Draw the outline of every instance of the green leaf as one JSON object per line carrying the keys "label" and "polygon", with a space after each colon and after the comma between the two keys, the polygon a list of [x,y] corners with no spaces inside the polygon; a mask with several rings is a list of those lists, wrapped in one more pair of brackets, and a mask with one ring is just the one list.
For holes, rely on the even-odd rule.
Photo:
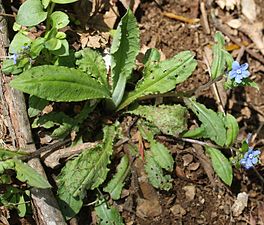
{"label": "green leaf", "polygon": [[[60,48],[56,50],[52,50],[51,53],[57,56],[68,56],[69,54],[69,44],[67,40],[65,39],[61,40],[57,40],[61,43],[61,47]],[[68,66],[66,67],[71,67],[67,65],[69,65],[70,64],[65,64]],[[74,64],[74,62],[71,62],[71,64]]]}
{"label": "green leaf", "polygon": [[180,105],[161,105],[157,106],[139,106],[136,108],[132,110],[126,111],[126,113],[128,113],[139,116],[143,117],[156,126],[165,134],[173,135],[176,136],[180,133],[187,129],[187,112],[186,108]]}
{"label": "green leaf", "polygon": [[16,159],[13,159],[13,160],[15,164],[15,168],[17,175],[17,179],[23,182],[27,182],[27,184],[33,187],[46,189],[44,188],[50,188],[51,186],[47,180],[47,179],[42,176],[39,173],[35,172],[37,171],[25,163],[20,160]]}
{"label": "green leaf", "polygon": [[127,79],[130,77],[132,70],[135,65],[136,56],[138,55],[139,51],[139,30],[136,19],[130,9],[128,9],[126,14],[122,18],[119,24],[115,34],[113,40],[111,48],[111,73],[113,84],[113,90],[112,99],[116,106],[120,103],[123,97]]}
{"label": "green leaf", "polygon": [[159,189],[168,191],[169,190],[172,188],[172,184],[171,182],[172,180],[170,175],[164,175],[164,174],[162,169],[153,157],[151,153],[147,152],[146,151],[145,157],[146,163],[144,167],[148,175],[148,179],[151,184],[156,188],[160,188]]}
{"label": "green leaf", "polygon": [[32,68],[24,72],[19,76],[15,79],[11,81],[11,86],[26,93],[45,99],[58,102],[63,101],[80,101],[89,99],[104,98],[109,98],[109,93],[107,89],[106,89],[96,81],[86,74],[76,69],[58,66],[40,66]]}
{"label": "green leaf", "polygon": [[146,138],[149,143],[150,141],[150,150],[152,154],[153,159],[155,160],[160,167],[168,171],[172,172],[173,168],[174,161],[170,151],[167,147],[162,144],[158,142],[154,139],[155,132],[150,131],[150,129],[140,125],[138,125],[139,130],[143,137]]}
{"label": "green leaf", "polygon": [[212,79],[216,79],[217,77],[222,75],[224,73],[226,60],[225,57],[224,47],[224,43],[225,43],[223,35],[222,36],[221,32],[216,32],[215,37],[215,41],[218,43],[213,46],[213,60],[211,68],[211,73]]}
{"label": "green leaf", "polygon": [[13,160],[11,159],[7,159],[9,160],[1,161],[0,162],[0,174],[1,174],[6,170],[12,169],[12,171],[15,167],[15,164]]}
{"label": "green leaf", "polygon": [[104,60],[101,54],[100,54],[96,51],[89,48],[86,48],[82,50],[75,53],[76,59],[77,57],[76,64],[80,70],[88,74],[96,79],[103,85],[107,88],[109,88],[108,82],[107,79],[107,72]]}
{"label": "green leaf", "polygon": [[224,118],[224,122],[227,130],[226,131],[226,141],[225,146],[230,147],[235,141],[237,137],[239,131],[239,127],[237,122],[235,118],[230,114],[226,114],[226,116]]}
{"label": "green leaf", "polygon": [[23,26],[33,26],[37,25],[42,22],[47,18],[47,11],[46,13],[43,9],[43,6],[40,0],[26,0],[19,9],[16,18],[16,22],[19,24]]}
{"label": "green leaf", "polygon": [[202,137],[209,138],[212,140],[217,144],[223,147],[226,141],[226,131],[224,123],[222,119],[217,113],[210,109],[208,109],[202,104],[201,104],[190,98],[184,98],[184,101],[187,107],[193,111],[201,122],[205,130],[205,135]]}
{"label": "green leaf", "polygon": [[105,199],[101,198],[98,198],[97,200],[98,202],[95,207],[95,210],[97,215],[100,219],[100,222],[97,224],[104,225],[124,225],[123,220],[118,211],[115,207],[109,207]]}
{"label": "green leaf", "polygon": [[183,133],[182,137],[187,138],[200,138],[204,136],[205,136],[205,130],[204,126],[200,126],[202,127],[199,127],[189,130],[188,131]]}
{"label": "green leaf", "polygon": [[69,18],[67,14],[63,12],[59,11],[57,11],[53,12],[50,16],[50,20],[51,20],[52,27],[54,27],[58,29],[60,29],[68,25],[70,21],[69,22]]}
{"label": "green leaf", "polygon": [[54,139],[58,139],[60,138],[62,139],[69,135],[72,130],[78,125],[76,120],[70,117],[64,113],[62,112],[52,112],[42,116],[33,122],[32,127],[35,128],[41,126],[47,129],[51,128],[55,126],[58,126],[53,132],[51,135]]}
{"label": "green leaf", "polygon": [[65,4],[72,3],[77,1],[79,0],[50,0],[53,2],[59,4]]}
{"label": "green leaf", "polygon": [[173,167],[174,161],[170,151],[167,147],[153,139],[150,142],[150,149],[153,155],[154,160],[158,163],[160,167],[166,170],[171,172],[173,171]]}
{"label": "green leaf", "polygon": [[47,100],[39,98],[33,95],[32,94],[29,98],[29,103],[28,114],[30,118],[34,117],[41,113],[42,111],[49,102]]}
{"label": "green leaf", "polygon": [[23,47],[25,46],[29,46],[31,42],[31,39],[25,35],[21,32],[18,32],[14,37],[9,47],[9,53],[18,53],[22,51],[23,51]]}
{"label": "green leaf", "polygon": [[41,51],[44,49],[45,45],[45,39],[41,37],[36,38],[38,39],[33,40],[31,45],[30,48],[30,53],[32,58],[34,59],[39,56]]}
{"label": "green leaf", "polygon": [[210,147],[206,147],[206,151],[210,156],[212,161],[212,165],[217,175],[221,178],[223,182],[230,186],[231,186],[233,177],[233,173],[231,164],[229,160],[217,149]]}
{"label": "green leaf", "polygon": [[42,4],[45,10],[47,8],[50,3],[51,0],[42,0]]}
{"label": "green leaf", "polygon": [[18,196],[19,200],[17,205],[18,213],[19,217],[24,217],[26,214],[27,209],[25,200],[23,194],[21,194]]}
{"label": "green leaf", "polygon": [[185,51],[178,54],[171,59],[161,62],[157,64],[154,64],[150,71],[151,72],[144,73],[144,76],[137,84],[134,91],[130,92],[124,99],[118,108],[120,110],[127,106],[134,101],[139,98],[148,95],[152,94],[165,93],[175,88],[176,84],[180,83],[187,79],[192,73],[196,66],[197,65],[196,60],[193,59],[193,54],[189,51]]}
{"label": "green leaf", "polygon": [[55,50],[53,51],[60,49],[62,44],[61,45],[61,41],[59,39],[55,38],[52,38],[48,40],[45,42],[45,47],[49,50]]}
{"label": "green leaf", "polygon": [[82,200],[85,196],[87,188],[92,190],[96,188],[105,181],[107,174],[109,170],[107,166],[110,162],[110,157],[113,152],[113,141],[116,135],[115,126],[108,126],[104,128],[104,137],[103,146],[99,145],[92,149],[86,150],[73,160],[67,162],[65,166],[62,170],[57,180],[58,184],[58,195],[61,200],[63,204],[61,208],[63,213],[67,217],[72,217],[80,210],[81,206],[79,200]]}
{"label": "green leaf", "polygon": [[12,151],[7,149],[1,148],[0,149],[0,161],[3,161],[17,157],[28,155],[26,153],[17,151]]}
{"label": "green leaf", "polygon": [[117,200],[120,198],[123,187],[125,183],[124,183],[126,178],[130,172],[129,157],[126,155],[124,155],[121,160],[121,161],[117,167],[117,171],[116,173],[104,189],[104,191],[109,193],[112,199]]}

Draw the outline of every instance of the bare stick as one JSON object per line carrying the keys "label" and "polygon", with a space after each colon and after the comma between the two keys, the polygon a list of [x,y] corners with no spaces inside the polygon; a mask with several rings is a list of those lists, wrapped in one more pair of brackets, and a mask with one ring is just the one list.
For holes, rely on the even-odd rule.
{"label": "bare stick", "polygon": [[[27,115],[26,107],[23,93],[12,89],[10,87],[8,84],[10,78],[1,73],[0,72],[1,86],[1,102],[5,102],[8,113],[5,118],[10,122],[8,129],[14,133],[11,137],[14,144],[16,148],[26,149],[27,152],[32,152],[36,151],[36,147],[33,143],[30,124]],[[32,206],[35,220],[38,225],[49,225],[54,224],[67,225],[60,211],[56,200],[51,190],[52,189],[43,189],[31,188],[31,194]],[[34,158],[27,163],[43,176],[46,177],[45,172],[38,158]],[[0,47],[1,55],[5,54],[5,43],[2,41],[8,39],[7,36],[7,29],[5,29],[6,32],[0,32]],[[4,13],[2,5],[2,1],[0,0],[0,12]],[[5,19],[1,18],[1,23]]]}
{"label": "bare stick", "polygon": [[200,8],[202,15],[203,26],[206,33],[206,34],[210,34],[210,26],[209,26],[207,14],[204,2],[200,2]]}

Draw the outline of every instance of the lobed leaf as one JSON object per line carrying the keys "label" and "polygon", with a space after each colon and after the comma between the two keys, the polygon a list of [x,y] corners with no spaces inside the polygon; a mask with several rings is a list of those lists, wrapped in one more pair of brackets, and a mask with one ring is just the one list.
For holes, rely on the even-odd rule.
{"label": "lobed leaf", "polygon": [[135,64],[136,57],[139,52],[139,30],[136,19],[130,9],[128,9],[126,14],[122,18],[119,24],[115,34],[113,40],[111,48],[111,73],[113,85],[113,90],[112,99],[116,106],[121,102],[124,92],[127,80],[130,76],[133,68]]}
{"label": "lobed leaf", "polygon": [[187,129],[187,112],[186,108],[180,105],[161,105],[157,106],[139,106],[136,108],[125,112],[135,115],[143,117],[156,126],[160,129],[160,131],[164,133],[164,134],[173,135],[175,136]]}
{"label": "lobed leaf", "polygon": [[231,164],[229,160],[217,149],[210,147],[206,147],[206,151],[210,156],[212,161],[212,165],[216,173],[227,185],[231,186],[233,177],[233,173]]}
{"label": "lobed leaf", "polygon": [[105,88],[98,82],[92,78],[88,75],[79,70],[71,68],[59,66],[45,65],[47,66],[38,66],[30,69],[24,72],[13,80],[11,81],[10,85],[15,88],[29,94],[45,99],[59,102],[64,101],[68,102],[73,101],[81,101],[89,99],[104,98],[109,98],[109,91]]}
{"label": "lobed leaf", "polygon": [[147,95],[161,93],[165,93],[174,89],[176,85],[184,81],[191,75],[197,64],[192,53],[189,51],[185,51],[178,54],[171,59],[161,62],[157,64],[154,64],[151,70],[145,70],[149,72],[143,74],[143,77],[137,84],[134,91],[130,92],[124,99],[122,103],[119,105],[118,110],[120,110],[127,106],[134,101],[139,98]]}
{"label": "lobed leaf", "polygon": [[210,109],[208,109],[202,104],[201,104],[190,98],[184,98],[184,101],[187,107],[193,111],[197,116],[200,121],[202,122],[202,126],[204,127],[205,133],[202,137],[209,138],[212,140],[217,144],[223,147],[226,141],[226,132],[225,125],[222,119],[217,113]]}
{"label": "lobed leaf", "polygon": [[24,2],[19,9],[16,18],[16,22],[21,25],[24,26],[33,26],[37,25],[42,22],[47,18],[47,11],[46,13],[43,9],[43,6],[40,0],[28,0]]}
{"label": "lobed leaf", "polygon": [[104,189],[104,191],[109,193],[112,199],[117,200],[119,199],[121,195],[122,189],[124,185],[125,180],[130,172],[129,157],[126,155],[124,155],[121,160],[118,166],[117,167],[117,171],[116,173]]}
{"label": "lobed leaf", "polygon": [[69,218],[75,215],[80,209],[82,205],[80,202],[85,197],[87,189],[94,189],[96,188],[105,181],[107,174],[109,170],[107,166],[110,162],[110,157],[113,151],[113,141],[116,135],[115,126],[108,126],[104,128],[104,137],[103,146],[99,145],[92,149],[86,150],[73,160],[67,162],[65,166],[62,170],[57,180],[58,184],[58,195],[60,199],[61,210],[66,217]]}

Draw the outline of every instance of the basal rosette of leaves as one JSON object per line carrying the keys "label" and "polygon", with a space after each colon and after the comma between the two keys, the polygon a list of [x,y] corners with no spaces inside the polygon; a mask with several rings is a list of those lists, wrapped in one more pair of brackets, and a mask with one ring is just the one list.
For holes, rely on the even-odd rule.
{"label": "basal rosette of leaves", "polygon": [[[3,64],[4,71],[9,73],[18,74],[10,83],[12,87],[30,95],[29,116],[35,119],[32,127],[55,128],[52,137],[65,138],[73,131],[78,132],[90,113],[97,110],[117,118],[121,113],[135,115],[140,118],[136,126],[143,140],[149,143],[149,148],[145,150],[144,168],[150,182],[155,188],[168,191],[173,187],[171,175],[175,166],[174,157],[166,146],[155,139],[155,135],[160,134],[184,139],[189,138],[206,140],[210,144],[215,144],[217,148],[205,145],[205,151],[210,157],[214,170],[224,183],[231,186],[233,177],[232,166],[228,158],[223,154],[222,149],[228,150],[235,143],[239,130],[237,120],[230,114],[218,113],[199,102],[193,97],[182,95],[178,96],[174,91],[176,86],[186,80],[191,76],[197,65],[193,52],[189,51],[180,52],[170,59],[160,61],[159,51],[155,49],[148,50],[144,59],[144,68],[138,81],[134,82],[134,89],[127,92],[127,83],[133,76],[133,71],[136,67],[136,58],[140,49],[139,28],[132,11],[128,10],[121,20],[114,34],[110,51],[111,59],[111,72],[108,73],[103,57],[98,51],[90,49],[83,49],[75,53],[71,52],[65,34],[59,30],[69,24],[69,17],[63,12],[58,11],[52,12],[55,3],[62,4],[75,2],[75,0],[27,0],[21,7],[18,14],[16,28],[18,32],[12,41],[9,51],[12,56]],[[88,189],[96,192],[98,196],[95,206],[95,211],[102,223],[123,224],[122,220],[117,209],[100,194],[101,190],[108,194],[114,200],[121,199],[121,193],[131,169],[131,160],[128,154],[123,154],[116,169],[109,170],[114,151],[114,144],[119,134],[120,124],[115,120],[112,125],[106,125],[99,121],[102,128],[103,141],[94,148],[88,149],[66,163],[57,178],[57,195],[61,209],[66,219],[73,217],[80,211]],[[216,43],[213,47],[213,61],[210,72],[213,81],[222,76],[232,67],[233,59],[229,53],[224,49],[224,38],[218,31],[215,36]],[[73,102],[86,101],[85,105],[79,114],[72,118],[63,112],[52,112],[39,118],[40,113],[49,101],[60,102]],[[183,101],[179,104],[161,105],[139,105],[141,99],[152,95],[159,96],[171,91]],[[34,26],[45,21],[47,22],[47,31],[43,37],[31,40],[21,26]],[[48,184],[41,178],[30,177],[31,169],[24,174],[17,172],[21,180],[33,186],[40,181],[40,187],[49,188]],[[7,158],[2,166],[2,171],[8,168],[26,171],[25,164],[19,161]],[[191,110],[196,117],[198,126],[194,129],[188,131],[188,117]],[[134,157],[139,157],[139,152],[130,150],[130,154]],[[31,15],[26,15],[26,10],[30,10]]]}

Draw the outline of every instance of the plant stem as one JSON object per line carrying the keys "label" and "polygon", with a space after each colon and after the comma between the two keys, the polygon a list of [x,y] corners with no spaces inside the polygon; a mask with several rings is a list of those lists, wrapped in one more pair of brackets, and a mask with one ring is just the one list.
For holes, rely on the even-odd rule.
{"label": "plant stem", "polygon": [[51,26],[50,21],[50,16],[52,13],[54,9],[55,5],[55,4],[53,1],[48,7],[47,11],[47,15],[46,30],[46,34],[48,30],[49,31]]}

